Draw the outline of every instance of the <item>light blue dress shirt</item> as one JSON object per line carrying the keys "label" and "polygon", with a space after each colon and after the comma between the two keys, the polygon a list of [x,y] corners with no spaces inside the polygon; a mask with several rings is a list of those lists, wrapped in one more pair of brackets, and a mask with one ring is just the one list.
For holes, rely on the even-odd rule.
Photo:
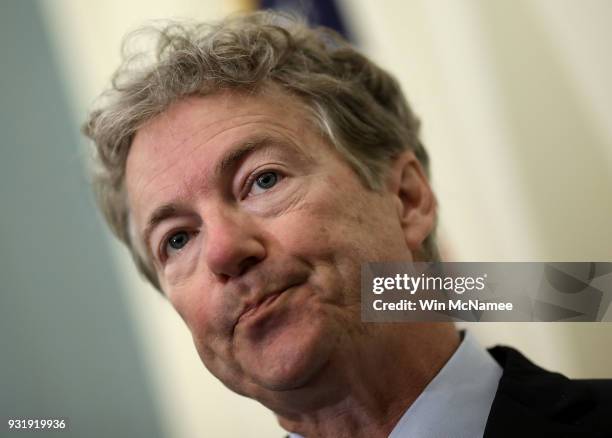
{"label": "light blue dress shirt", "polygon": [[[497,363],[468,331],[457,350],[420,395],[404,414],[390,434],[388,438],[478,438],[483,436],[486,423],[503,369]],[[290,438],[304,438],[297,434],[289,434]]]}

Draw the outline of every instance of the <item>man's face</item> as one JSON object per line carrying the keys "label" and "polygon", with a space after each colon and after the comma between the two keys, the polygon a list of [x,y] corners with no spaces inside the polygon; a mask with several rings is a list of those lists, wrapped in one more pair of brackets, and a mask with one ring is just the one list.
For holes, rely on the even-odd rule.
{"label": "man's face", "polygon": [[411,259],[399,218],[397,197],[389,190],[378,194],[365,188],[356,174],[336,151],[314,130],[302,105],[279,92],[251,95],[228,93],[182,100],[141,128],[134,139],[128,159],[126,180],[131,214],[138,234],[142,237],[157,270],[161,286],[190,329],[199,354],[209,370],[233,390],[274,406],[275,395],[308,386],[324,368],[341,367],[342,351],[360,340],[360,270],[362,262]]}

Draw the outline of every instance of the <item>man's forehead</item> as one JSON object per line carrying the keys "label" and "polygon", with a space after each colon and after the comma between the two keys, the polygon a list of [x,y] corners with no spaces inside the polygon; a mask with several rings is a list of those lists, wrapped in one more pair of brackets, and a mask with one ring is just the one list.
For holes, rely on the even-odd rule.
{"label": "man's forehead", "polygon": [[172,104],[165,110],[142,125],[137,131],[131,146],[131,152],[142,143],[147,143],[146,147],[155,151],[156,145],[179,144],[191,138],[199,133],[213,133],[223,130],[224,126],[234,118],[259,111],[265,115],[275,107],[265,108],[264,99],[255,99],[244,96],[239,97],[232,93],[225,92],[207,96],[192,96],[186,97]]}
{"label": "man's forehead", "polygon": [[188,96],[174,103],[163,112],[145,123],[137,130],[130,149],[127,166],[130,167],[134,150],[144,149],[144,153],[153,155],[163,151],[172,152],[172,148],[178,148],[190,140],[196,139],[200,143],[208,141],[226,130],[242,123],[252,123],[269,121],[280,127],[285,127],[303,135],[305,130],[313,128],[313,124],[307,123],[310,119],[306,105],[301,99],[274,88],[267,87],[255,94],[232,90],[228,90],[205,96]]}

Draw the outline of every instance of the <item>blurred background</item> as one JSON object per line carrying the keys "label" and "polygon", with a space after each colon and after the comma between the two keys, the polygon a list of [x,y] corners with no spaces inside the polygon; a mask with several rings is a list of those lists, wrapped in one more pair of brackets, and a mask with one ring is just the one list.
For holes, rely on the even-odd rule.
{"label": "blurred background", "polygon": [[[146,0],[87,2],[79,0],[2,0],[0,7],[0,94],[2,149],[0,164],[0,402],[1,436],[5,436],[7,417],[68,417],[70,430],[58,436],[89,437],[283,437],[273,415],[255,402],[230,393],[202,367],[185,326],[162,297],[138,277],[125,250],[112,240],[92,202],[85,167],[89,150],[78,129],[95,97],[108,85],[110,76],[118,64],[122,36],[150,20],[185,17],[204,20],[218,19],[233,11],[298,2],[314,20],[338,26],[369,56],[396,75],[424,125],[423,138],[432,156],[434,185],[441,205],[440,243],[449,261],[612,261],[612,53],[612,2],[605,0],[385,0],[300,1]],[[602,323],[483,323],[468,326],[486,347],[503,342],[517,347],[538,364],[574,377],[612,377],[612,325]]]}

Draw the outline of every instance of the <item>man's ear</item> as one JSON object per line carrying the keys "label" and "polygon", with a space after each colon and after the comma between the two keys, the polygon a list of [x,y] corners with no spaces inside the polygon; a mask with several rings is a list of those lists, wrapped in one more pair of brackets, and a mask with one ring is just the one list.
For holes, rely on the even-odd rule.
{"label": "man's ear", "polygon": [[391,166],[388,183],[388,188],[395,199],[398,215],[407,246],[414,254],[420,250],[424,241],[433,231],[436,223],[437,205],[436,199],[424,170],[413,151],[405,151],[398,156]]}

